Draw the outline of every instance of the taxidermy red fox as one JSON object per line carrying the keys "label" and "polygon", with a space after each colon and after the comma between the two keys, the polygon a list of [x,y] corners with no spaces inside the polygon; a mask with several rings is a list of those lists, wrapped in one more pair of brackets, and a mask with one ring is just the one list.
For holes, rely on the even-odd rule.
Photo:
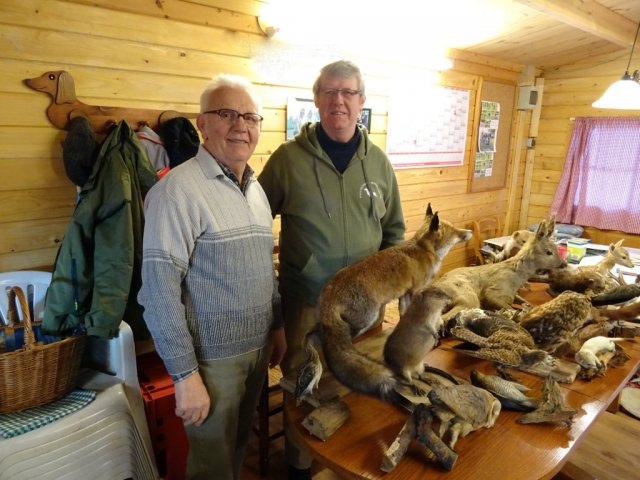
{"label": "taxidermy red fox", "polygon": [[398,381],[391,370],[381,363],[371,360],[355,349],[352,343],[352,337],[364,332],[375,324],[382,306],[395,299],[399,299],[399,308],[401,315],[405,311],[412,294],[430,284],[440,267],[444,257],[454,245],[469,240],[473,233],[469,230],[458,229],[448,222],[440,220],[437,213],[433,214],[429,203],[424,223],[411,239],[373,254],[354,264],[339,271],[325,286],[320,295],[316,311],[319,318],[324,356],[330,369],[339,381],[353,390],[383,396],[390,392]]}

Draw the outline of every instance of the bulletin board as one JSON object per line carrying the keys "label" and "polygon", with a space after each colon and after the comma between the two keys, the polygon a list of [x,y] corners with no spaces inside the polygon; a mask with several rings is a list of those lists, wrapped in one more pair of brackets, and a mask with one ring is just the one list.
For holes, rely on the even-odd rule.
{"label": "bulletin board", "polygon": [[[476,115],[477,120],[475,124],[476,131],[474,136],[475,140],[471,150],[472,152],[470,164],[470,192],[478,192],[502,188],[505,186],[508,167],[511,133],[516,86],[485,81],[482,85],[480,97],[476,107],[478,111]],[[475,155],[479,150],[479,144],[481,140],[480,123],[480,112],[482,101],[491,102],[499,105],[499,119],[493,157],[489,162],[490,168],[486,169],[482,176],[478,176],[478,171],[482,171],[482,168],[476,168],[476,157],[479,162],[483,160]]]}

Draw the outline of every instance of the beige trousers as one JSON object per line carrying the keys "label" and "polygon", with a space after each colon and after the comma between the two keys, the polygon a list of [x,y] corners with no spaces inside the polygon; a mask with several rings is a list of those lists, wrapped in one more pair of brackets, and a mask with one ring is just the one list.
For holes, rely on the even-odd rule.
{"label": "beige trousers", "polygon": [[260,393],[267,374],[268,362],[267,347],[234,357],[199,362],[199,371],[211,398],[211,412],[203,424],[197,427],[192,425],[184,427],[189,441],[189,450],[187,464],[187,478],[191,480],[238,480]]}

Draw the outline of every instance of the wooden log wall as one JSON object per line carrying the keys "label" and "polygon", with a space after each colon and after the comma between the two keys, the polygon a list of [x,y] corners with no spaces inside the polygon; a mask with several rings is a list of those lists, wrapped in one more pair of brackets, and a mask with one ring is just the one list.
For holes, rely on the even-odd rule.
{"label": "wooden log wall", "polygon": [[[261,138],[251,163],[258,173],[272,152],[285,140],[286,103],[289,96],[311,96],[311,86],[322,65],[340,58],[350,58],[360,66],[366,79],[368,97],[366,106],[373,109],[372,140],[385,149],[390,72],[420,75],[429,70],[424,66],[396,64],[391,59],[349,55],[349,51],[328,51],[289,44],[265,37],[256,20],[264,3],[257,0],[162,0],[3,0],[0,4],[0,56],[3,66],[0,78],[0,170],[5,181],[0,184],[0,270],[50,269],[74,208],[76,190],[63,171],[61,141],[66,133],[53,127],[44,115],[51,97],[27,88],[22,81],[50,70],[68,70],[75,79],[77,98],[87,104],[198,112],[199,95],[215,73],[223,72],[244,75],[259,86],[265,118]],[[479,193],[467,194],[472,133],[478,127],[470,122],[465,165],[458,167],[397,170],[409,236],[417,229],[428,201],[448,220],[468,228],[474,219],[490,214],[505,217],[511,181],[508,177],[505,188]],[[476,117],[474,108],[481,80],[517,85],[522,66],[458,51],[453,51],[454,68],[441,76],[440,83],[470,89],[470,121]],[[525,150],[513,151],[515,127],[511,129],[510,173],[516,157],[519,164],[512,225],[520,216],[524,171]],[[456,248],[449,254],[443,270],[468,264],[474,255],[470,244]],[[529,112],[517,118],[528,123]]]}
{"label": "wooden log wall", "polygon": [[[585,61],[573,63],[544,72],[544,92],[538,137],[536,143],[534,166],[532,171],[530,195],[525,196],[522,207],[527,213],[527,223],[531,224],[547,217],[562,173],[573,128],[574,117],[619,116],[639,115],[637,111],[623,110],[605,110],[593,108],[591,104],[615,81],[620,79],[627,66],[629,52],[624,50],[618,53],[595,56]],[[607,244],[625,238],[625,245],[640,248],[640,236],[616,231],[604,231],[587,227],[585,235],[597,243]]]}

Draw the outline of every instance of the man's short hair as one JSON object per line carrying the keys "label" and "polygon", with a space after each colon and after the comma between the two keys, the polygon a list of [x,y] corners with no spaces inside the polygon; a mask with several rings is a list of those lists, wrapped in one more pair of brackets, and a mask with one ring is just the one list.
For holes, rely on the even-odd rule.
{"label": "man's short hair", "polygon": [[358,85],[358,90],[361,96],[365,96],[365,85],[359,68],[353,63],[347,60],[340,60],[324,66],[321,70],[320,73],[313,86],[314,99],[317,99],[320,92],[321,84],[322,80],[329,78],[339,77],[346,78],[356,78]]}
{"label": "man's short hair", "polygon": [[[245,78],[240,76],[227,74],[218,74],[206,88],[201,95],[200,100],[200,112],[202,113],[208,109],[208,103],[210,95],[217,90],[223,88],[232,88],[241,89],[247,92],[256,105],[258,112],[253,113],[259,113],[261,109],[261,104],[259,98],[255,92],[255,88],[251,82]],[[243,114],[247,112],[239,112]]]}

